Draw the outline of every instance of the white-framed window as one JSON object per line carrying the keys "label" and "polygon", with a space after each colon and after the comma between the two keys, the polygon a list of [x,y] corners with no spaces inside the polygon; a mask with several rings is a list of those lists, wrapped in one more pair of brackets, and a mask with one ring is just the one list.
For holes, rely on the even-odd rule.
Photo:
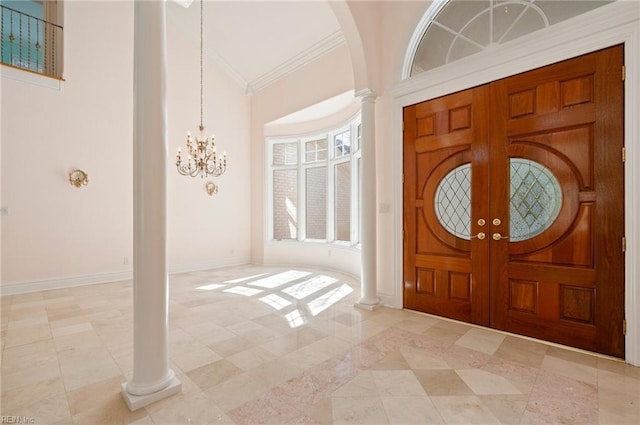
{"label": "white-framed window", "polygon": [[278,241],[297,241],[335,243],[351,246],[359,245],[359,233],[360,159],[360,118],[358,117],[346,125],[326,131],[298,137],[286,137],[268,138],[267,143],[267,151],[268,223],[268,239]]}

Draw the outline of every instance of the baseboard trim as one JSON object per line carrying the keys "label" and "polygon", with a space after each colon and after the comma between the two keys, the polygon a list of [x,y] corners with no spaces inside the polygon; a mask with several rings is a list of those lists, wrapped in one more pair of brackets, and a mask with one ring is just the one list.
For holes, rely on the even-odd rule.
{"label": "baseboard trim", "polygon": [[[28,281],[4,284],[0,286],[0,296],[9,296],[51,290],[98,284],[110,283],[129,280],[133,280],[133,269],[127,271],[95,274],[91,275],[71,276],[33,281]],[[169,274],[186,273],[188,272],[242,265],[249,263],[249,257],[244,258],[238,258],[228,259],[224,261],[207,261],[188,264],[182,264],[173,266],[169,266]]]}
{"label": "baseboard trim", "polygon": [[89,285],[107,283],[128,280],[132,280],[133,276],[132,270],[128,270],[130,271],[106,273],[92,275],[72,276],[34,281],[29,281],[5,284],[0,287],[0,296],[15,295],[48,290],[62,289],[66,288]]}

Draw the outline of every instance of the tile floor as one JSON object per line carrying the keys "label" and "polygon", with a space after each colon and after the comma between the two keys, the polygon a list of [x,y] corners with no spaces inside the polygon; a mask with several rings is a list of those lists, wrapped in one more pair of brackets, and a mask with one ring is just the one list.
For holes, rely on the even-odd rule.
{"label": "tile floor", "polygon": [[182,393],[131,413],[120,395],[120,385],[132,376],[132,282],[123,282],[1,297],[1,421],[42,424],[134,424],[138,425],[213,424],[640,424],[640,369],[617,361],[411,312],[384,308],[371,312],[352,308],[359,294],[359,284],[347,276],[318,270],[246,266],[174,275],[170,279],[170,362],[183,386]]}

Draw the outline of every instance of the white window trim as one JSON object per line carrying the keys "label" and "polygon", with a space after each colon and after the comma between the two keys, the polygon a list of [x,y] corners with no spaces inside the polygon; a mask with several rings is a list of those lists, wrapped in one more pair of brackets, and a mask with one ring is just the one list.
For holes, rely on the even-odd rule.
{"label": "white window trim", "polygon": [[[359,209],[361,185],[359,178],[358,159],[361,158],[360,144],[357,138],[357,130],[361,122],[359,113],[346,124],[327,131],[295,136],[273,136],[266,138],[266,150],[265,161],[267,201],[266,220],[266,237],[268,243],[293,243],[297,242],[317,244],[332,244],[345,247],[359,248]],[[288,170],[297,169],[297,239],[275,239],[274,229],[273,172],[277,170]],[[326,239],[311,239],[306,237],[306,169],[322,166],[327,168],[326,204],[327,218]],[[335,165],[345,162],[351,162],[351,170],[350,241],[336,241],[335,224]],[[297,143],[297,164],[273,165],[273,147],[279,143]],[[305,162],[305,143],[325,138],[327,142],[327,159],[318,161]],[[348,130],[351,132],[351,147],[350,154],[339,158],[335,158],[334,140],[335,136]]]}

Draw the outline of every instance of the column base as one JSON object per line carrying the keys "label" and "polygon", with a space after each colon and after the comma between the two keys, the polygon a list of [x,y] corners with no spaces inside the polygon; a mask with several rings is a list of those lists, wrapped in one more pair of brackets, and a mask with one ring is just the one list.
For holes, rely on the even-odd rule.
{"label": "column base", "polygon": [[378,300],[373,303],[366,303],[361,300],[359,301],[354,303],[354,307],[357,308],[366,310],[371,311],[373,311],[383,306],[382,305]]}
{"label": "column base", "polygon": [[134,411],[160,400],[181,392],[182,388],[181,382],[174,376],[167,387],[153,393],[145,395],[133,395],[127,392],[127,384],[126,382],[121,385],[123,398],[124,398],[130,410]]}

